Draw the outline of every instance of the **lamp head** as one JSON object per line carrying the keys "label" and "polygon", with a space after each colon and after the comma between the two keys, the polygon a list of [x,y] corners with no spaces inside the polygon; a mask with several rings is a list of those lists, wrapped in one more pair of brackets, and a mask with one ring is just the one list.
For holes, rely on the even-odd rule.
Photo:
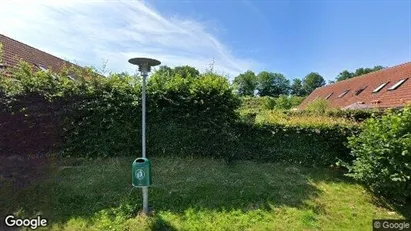
{"label": "lamp head", "polygon": [[160,65],[162,63],[159,61],[154,59],[148,58],[133,58],[129,60],[129,63],[136,65],[138,65],[139,69],[139,71],[143,73],[144,74],[146,74],[151,71],[151,67],[154,66]]}

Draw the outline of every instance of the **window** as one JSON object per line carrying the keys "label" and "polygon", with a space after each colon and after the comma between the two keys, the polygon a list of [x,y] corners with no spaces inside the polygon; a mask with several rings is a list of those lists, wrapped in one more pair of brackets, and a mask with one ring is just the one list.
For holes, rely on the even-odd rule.
{"label": "window", "polygon": [[68,75],[68,79],[69,78],[74,81],[76,80],[72,75]]}
{"label": "window", "polygon": [[53,79],[57,79],[57,77],[54,73],[50,72],[50,70],[44,66],[40,64],[35,64],[38,68],[45,72],[50,73],[53,78]]}
{"label": "window", "polygon": [[409,79],[407,78],[405,79],[403,79],[398,82],[394,85],[387,89],[387,90],[391,90],[389,91],[394,90],[396,89],[400,86],[406,81]]}
{"label": "window", "polygon": [[1,63],[0,64],[0,70],[4,70],[9,66],[7,64]]}
{"label": "window", "polygon": [[329,99],[333,94],[334,93],[329,93],[331,94],[327,95],[325,99]]}
{"label": "window", "polygon": [[359,89],[356,91],[355,92],[356,97],[357,96],[363,92],[365,88],[366,90],[367,86],[366,86],[364,87],[363,87]]}
{"label": "window", "polygon": [[349,92],[351,90],[346,90],[337,97],[340,98],[341,98]]}
{"label": "window", "polygon": [[379,86],[375,89],[374,88],[373,93],[377,93],[378,92],[388,84],[390,82],[385,82],[387,83],[384,83]]}
{"label": "window", "polygon": [[47,72],[49,70],[44,66],[39,64],[35,65],[43,71]]}

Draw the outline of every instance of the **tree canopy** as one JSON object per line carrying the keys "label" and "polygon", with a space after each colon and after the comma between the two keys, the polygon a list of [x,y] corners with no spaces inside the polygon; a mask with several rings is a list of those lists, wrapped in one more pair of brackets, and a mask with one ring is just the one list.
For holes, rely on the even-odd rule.
{"label": "tree canopy", "polygon": [[306,94],[306,92],[303,86],[303,83],[301,79],[295,78],[297,79],[293,79],[293,83],[291,85],[290,89],[290,93],[291,95],[300,96],[305,96]]}
{"label": "tree canopy", "polygon": [[383,69],[384,69],[384,67],[379,65],[377,66],[372,67],[374,68],[359,68],[354,71],[356,72],[350,72],[347,70],[345,70],[339,73],[339,74],[336,78],[336,82],[337,82],[352,78],[369,73]]}
{"label": "tree canopy", "polygon": [[257,86],[257,77],[254,72],[253,72],[249,70],[248,71],[239,75],[234,79],[233,84],[234,89],[237,91],[238,95],[243,96],[253,96]]}
{"label": "tree canopy", "polygon": [[178,66],[173,69],[173,71],[175,75],[179,75],[184,78],[194,77],[198,77],[200,74],[200,72],[195,68],[187,65],[185,66]]}
{"label": "tree canopy", "polygon": [[311,94],[316,88],[324,86],[326,83],[323,77],[319,74],[315,72],[312,72],[310,73],[304,77],[303,81],[303,88],[307,95]]}
{"label": "tree canopy", "polygon": [[261,96],[270,96],[277,97],[280,95],[288,95],[289,93],[290,85],[290,81],[283,75],[279,73],[275,73],[264,71],[258,74],[257,78],[258,82],[257,86],[258,94]]}
{"label": "tree canopy", "polygon": [[[232,89],[234,89],[239,96],[254,96],[256,91],[259,96],[265,96],[278,97],[282,95],[307,96],[317,88],[325,85],[326,83],[323,77],[318,72],[311,72],[302,79],[294,78],[292,84],[283,74],[264,71],[260,72],[257,76],[252,70],[247,70],[246,72],[242,73],[235,77],[232,83]],[[164,85],[170,78],[179,77],[183,81],[193,78],[197,78],[204,75],[199,72],[196,68],[186,65],[172,68],[165,66],[161,66],[154,72],[149,80],[149,84]],[[375,66],[372,68],[359,68],[352,72],[345,70],[338,75],[335,81],[336,82],[383,69],[383,66]],[[329,81],[329,84],[334,83],[334,81]],[[212,74],[212,72],[207,72],[208,74]]]}

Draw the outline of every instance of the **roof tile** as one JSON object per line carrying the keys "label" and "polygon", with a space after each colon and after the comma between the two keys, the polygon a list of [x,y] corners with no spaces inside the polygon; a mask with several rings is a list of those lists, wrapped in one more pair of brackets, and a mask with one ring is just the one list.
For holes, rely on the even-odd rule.
{"label": "roof tile", "polygon": [[79,67],[79,66],[52,55],[48,53],[15,40],[4,35],[0,34],[0,42],[3,46],[3,52],[2,63],[9,66],[15,66],[21,60],[33,65],[41,65],[46,67],[54,71],[59,71],[63,66],[70,67],[72,66]]}
{"label": "roof tile", "polygon": [[[333,93],[327,100],[331,108],[343,108],[354,104],[360,101],[369,106],[386,108],[391,107],[401,107],[411,100],[411,80],[407,80],[395,90],[387,90],[392,86],[399,82],[401,79],[411,78],[411,62],[410,62],[373,72],[346,80],[342,81],[319,88],[315,90],[303,101],[299,107],[299,109],[303,109],[312,101],[318,97],[324,99],[329,95]],[[373,93],[374,89],[386,82],[389,82],[379,92]],[[340,98],[337,97],[346,90],[350,90],[347,94]],[[356,95],[355,92],[364,87],[366,87],[360,94]]]}

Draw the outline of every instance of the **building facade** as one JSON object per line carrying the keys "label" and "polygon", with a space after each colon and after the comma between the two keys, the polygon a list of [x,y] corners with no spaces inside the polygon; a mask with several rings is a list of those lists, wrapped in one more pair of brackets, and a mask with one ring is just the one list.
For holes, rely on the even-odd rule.
{"label": "building facade", "polygon": [[397,108],[402,107],[406,104],[411,102],[411,62],[410,62],[391,67],[356,77],[318,88],[311,93],[301,104],[297,109],[305,109],[308,104],[318,99],[323,99],[327,101],[330,108],[347,109],[387,108]]}

